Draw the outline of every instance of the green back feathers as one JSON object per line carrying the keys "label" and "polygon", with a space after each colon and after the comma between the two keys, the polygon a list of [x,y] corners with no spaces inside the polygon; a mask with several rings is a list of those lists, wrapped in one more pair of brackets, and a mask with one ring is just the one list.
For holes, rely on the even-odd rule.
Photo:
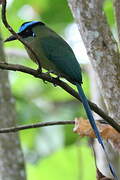
{"label": "green back feathers", "polygon": [[80,66],[71,48],[61,37],[52,35],[53,36],[49,36],[41,38],[41,46],[42,48],[44,53],[49,60],[52,61],[53,65],[54,63],[55,65],[60,72],[66,75],[66,79],[67,77],[73,82],[77,82],[82,83],[82,79]]}

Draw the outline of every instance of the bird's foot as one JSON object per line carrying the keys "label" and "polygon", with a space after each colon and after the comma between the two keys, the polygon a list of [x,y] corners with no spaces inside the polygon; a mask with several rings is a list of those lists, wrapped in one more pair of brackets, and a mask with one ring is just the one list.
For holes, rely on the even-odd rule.
{"label": "bird's foot", "polygon": [[[49,75],[49,76],[51,79],[52,81],[52,76],[49,74],[54,72],[51,70],[48,71],[43,74]],[[42,81],[46,84],[48,83],[44,80]]]}
{"label": "bird's foot", "polygon": [[58,75],[57,75],[56,79],[59,80],[60,80],[60,77],[62,76]]}
{"label": "bird's foot", "polygon": [[50,73],[54,73],[54,71],[52,70],[48,70],[45,74],[49,75],[50,77]]}
{"label": "bird's foot", "polygon": [[46,80],[43,80],[44,83],[47,84]]}
{"label": "bird's foot", "polygon": [[[60,76],[58,74],[56,78],[58,80],[60,80]],[[55,83],[53,83],[54,87],[56,87],[58,85]]]}
{"label": "bird's foot", "polygon": [[37,72],[39,74],[43,73],[42,72],[42,68],[40,67],[38,67]]}

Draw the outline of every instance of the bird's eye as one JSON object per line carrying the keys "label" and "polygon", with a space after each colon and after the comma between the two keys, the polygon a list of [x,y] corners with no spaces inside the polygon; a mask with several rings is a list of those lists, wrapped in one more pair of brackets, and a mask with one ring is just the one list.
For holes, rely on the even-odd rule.
{"label": "bird's eye", "polygon": [[34,32],[33,32],[32,36],[35,37],[36,36]]}
{"label": "bird's eye", "polygon": [[27,34],[31,32],[29,29],[26,29],[25,32]]}
{"label": "bird's eye", "polygon": [[30,29],[26,29],[26,30],[22,32],[23,39],[24,38],[29,37],[30,36],[35,37],[35,33]]}
{"label": "bird's eye", "polygon": [[28,29],[27,28],[26,33],[30,32],[32,31]]}

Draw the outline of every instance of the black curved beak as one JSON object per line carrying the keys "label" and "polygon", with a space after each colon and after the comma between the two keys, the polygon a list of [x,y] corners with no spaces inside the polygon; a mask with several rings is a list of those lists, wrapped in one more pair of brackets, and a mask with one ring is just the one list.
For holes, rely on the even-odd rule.
{"label": "black curved beak", "polygon": [[3,41],[6,42],[12,41],[18,39],[13,35],[12,35],[5,40]]}

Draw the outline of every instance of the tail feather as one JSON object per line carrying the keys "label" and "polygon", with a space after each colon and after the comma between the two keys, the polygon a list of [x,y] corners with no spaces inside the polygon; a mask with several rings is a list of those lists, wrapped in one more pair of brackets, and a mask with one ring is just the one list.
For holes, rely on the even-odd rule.
{"label": "tail feather", "polygon": [[94,119],[89,105],[88,102],[88,101],[81,86],[82,85],[76,84],[79,94],[79,95],[81,99],[86,112],[88,118],[92,127],[97,138],[99,142],[103,147],[104,145],[103,144],[102,137],[100,135],[99,131],[97,127]]}
{"label": "tail feather", "polygon": [[117,176],[112,166],[109,162],[109,161],[105,147],[103,143],[102,137],[100,135],[99,131],[97,127],[91,111],[90,107],[88,103],[88,101],[80,84],[76,83],[76,84],[79,94],[80,97],[86,112],[87,116],[92,127],[96,136],[104,151],[106,156],[106,158],[108,162],[110,170],[112,174],[115,179],[116,180],[118,180]]}

